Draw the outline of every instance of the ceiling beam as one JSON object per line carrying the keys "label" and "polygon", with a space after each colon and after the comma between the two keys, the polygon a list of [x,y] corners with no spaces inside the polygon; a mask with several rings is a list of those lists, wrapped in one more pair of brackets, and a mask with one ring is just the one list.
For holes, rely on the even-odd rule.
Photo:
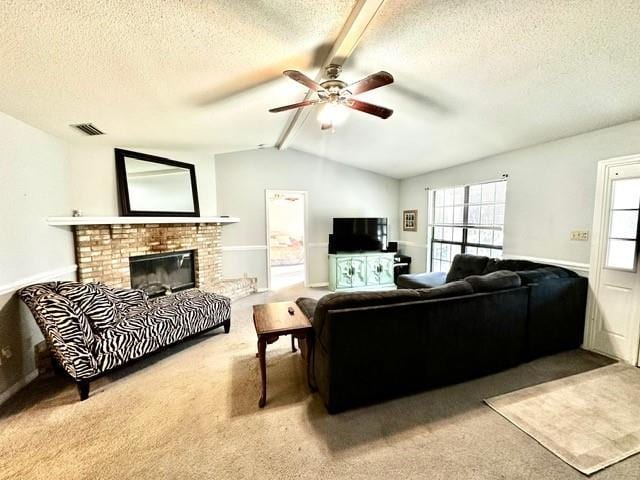
{"label": "ceiling beam", "polygon": [[[373,19],[380,9],[385,0],[358,0],[355,6],[344,24],[331,49],[325,58],[315,79],[316,82],[320,82],[323,77],[326,66],[333,64],[343,65],[350,56],[360,41],[365,31]],[[302,107],[292,112],[282,133],[276,143],[276,147],[280,150],[285,150],[293,137],[294,131],[299,125],[302,120]],[[313,93],[309,90],[303,100],[307,100],[312,97]]]}

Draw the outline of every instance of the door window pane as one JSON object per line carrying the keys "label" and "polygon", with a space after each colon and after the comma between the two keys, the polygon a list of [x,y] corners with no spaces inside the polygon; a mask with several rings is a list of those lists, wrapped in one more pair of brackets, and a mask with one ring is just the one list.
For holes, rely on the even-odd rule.
{"label": "door window pane", "polygon": [[636,243],[635,241],[610,239],[608,244],[607,267],[629,270],[633,270],[635,267],[635,259]]}
{"label": "door window pane", "polygon": [[612,209],[636,209],[640,208],[640,178],[634,178],[630,179],[613,180],[613,196]]}
{"label": "door window pane", "polygon": [[614,238],[635,239],[637,234],[638,210],[622,210],[620,211],[612,211],[610,237]]}

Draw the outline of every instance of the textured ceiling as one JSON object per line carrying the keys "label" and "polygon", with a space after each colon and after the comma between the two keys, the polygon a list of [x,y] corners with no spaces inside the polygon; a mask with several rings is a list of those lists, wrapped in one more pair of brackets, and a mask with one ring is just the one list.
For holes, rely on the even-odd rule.
{"label": "textured ceiling", "polygon": [[355,112],[351,114],[347,122],[333,133],[319,131],[315,115],[310,115],[291,145],[296,148],[400,178],[635,119],[640,116],[640,2],[636,0],[528,0],[410,1],[388,0],[368,30],[353,57],[345,66],[347,81],[383,68],[396,78],[396,84],[367,93],[370,101],[395,109],[393,116],[384,121]]}
{"label": "textured ceiling", "polygon": [[[154,147],[209,147],[217,153],[275,144],[285,125],[289,114],[268,114],[267,108],[301,100],[305,89],[278,74],[286,68],[297,68],[314,76],[321,47],[334,39],[353,6],[354,0],[174,1],[45,1],[3,0],[0,7],[0,110],[56,135],[85,142]],[[381,68],[394,74],[396,84],[362,95],[367,100],[395,109],[393,117],[384,121],[355,111],[335,132],[320,132],[313,110],[297,131],[291,147],[399,178],[635,119],[640,117],[640,50],[638,39],[640,15],[638,0],[439,0],[387,0],[344,69],[343,80],[352,81]],[[103,137],[84,137],[67,125],[91,121],[108,134]]]}
{"label": "textured ceiling", "polygon": [[[286,116],[274,116],[266,111],[272,106],[295,101],[300,92],[298,86],[280,75],[285,68],[311,69],[318,48],[334,39],[353,6],[355,0],[316,0],[312,3],[301,0],[228,0],[220,1],[184,0],[75,0],[1,0],[0,9],[0,110],[56,135],[89,142],[174,148],[211,146],[217,152],[255,148],[259,144],[273,145],[286,124]],[[108,134],[104,137],[85,138],[67,125],[90,121]]]}

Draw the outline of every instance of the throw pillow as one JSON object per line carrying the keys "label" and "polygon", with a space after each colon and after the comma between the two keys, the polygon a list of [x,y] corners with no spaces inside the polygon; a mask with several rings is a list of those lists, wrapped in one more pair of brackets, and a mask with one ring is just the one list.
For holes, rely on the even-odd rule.
{"label": "throw pillow", "polygon": [[318,301],[317,299],[306,297],[299,297],[296,301],[296,303],[300,309],[310,321],[312,321],[316,308]]}
{"label": "throw pillow", "polygon": [[80,311],[85,314],[94,330],[100,332],[110,328],[116,323],[118,317],[115,303],[106,295],[100,286],[94,283],[82,284],[80,283],[70,282],[59,287],[58,293],[76,304]]}
{"label": "throw pillow", "polygon": [[454,258],[451,266],[446,278],[447,283],[464,279],[470,275],[479,275],[483,273],[489,260],[488,257],[466,254],[457,254]]}

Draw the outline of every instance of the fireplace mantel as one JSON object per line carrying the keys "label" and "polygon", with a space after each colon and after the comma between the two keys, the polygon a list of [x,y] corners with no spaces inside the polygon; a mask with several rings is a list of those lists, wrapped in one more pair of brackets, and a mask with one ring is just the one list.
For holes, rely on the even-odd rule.
{"label": "fireplace mantel", "polygon": [[120,216],[114,217],[99,217],[81,216],[79,217],[51,217],[47,218],[47,223],[52,226],[102,225],[127,225],[150,224],[221,224],[219,225],[238,223],[240,220],[236,217],[218,216],[196,217],[124,217]]}

